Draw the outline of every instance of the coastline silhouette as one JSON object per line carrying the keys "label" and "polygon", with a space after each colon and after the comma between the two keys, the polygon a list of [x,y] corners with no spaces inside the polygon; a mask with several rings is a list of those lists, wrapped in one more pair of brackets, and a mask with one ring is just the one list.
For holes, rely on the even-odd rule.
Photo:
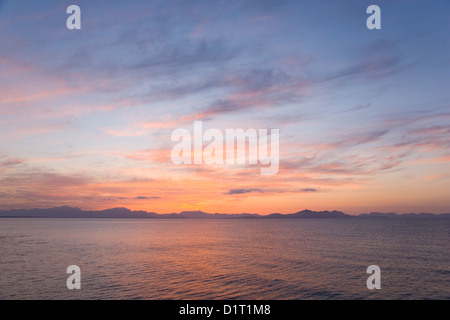
{"label": "coastline silhouette", "polygon": [[170,213],[162,214],[153,212],[141,211],[132,211],[126,208],[121,207],[94,211],[86,211],[76,207],[64,206],[45,209],[36,208],[34,209],[24,209],[0,210],[0,218],[100,218],[140,219],[341,219],[364,218],[388,218],[392,219],[399,218],[408,218],[412,219],[419,218],[450,218],[450,213],[435,214],[431,213],[408,213],[398,214],[393,212],[385,213],[378,212],[364,213],[356,215],[350,215],[340,211],[320,211],[304,210],[288,214],[274,213],[265,215],[250,213],[231,214],[225,213],[208,213],[201,211],[183,211],[179,213]]}

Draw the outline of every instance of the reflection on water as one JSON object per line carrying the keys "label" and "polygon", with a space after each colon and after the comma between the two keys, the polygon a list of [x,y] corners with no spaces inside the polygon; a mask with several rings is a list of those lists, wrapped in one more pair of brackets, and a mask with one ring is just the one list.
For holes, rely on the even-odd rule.
{"label": "reflection on water", "polygon": [[[9,299],[374,299],[450,299],[450,220],[362,219],[328,220],[95,220],[69,219],[0,219],[0,296]],[[371,291],[366,288],[366,268],[373,264],[380,266],[382,273],[381,290]],[[82,289],[71,291],[66,288],[66,267],[74,264],[81,267]]]}

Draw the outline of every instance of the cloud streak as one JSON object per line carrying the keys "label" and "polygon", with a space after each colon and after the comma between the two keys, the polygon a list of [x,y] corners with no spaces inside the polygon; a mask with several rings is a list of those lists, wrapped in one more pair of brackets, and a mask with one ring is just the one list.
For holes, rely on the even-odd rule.
{"label": "cloud streak", "polygon": [[255,193],[263,193],[264,191],[260,189],[232,189],[228,191],[227,194],[232,195],[242,194]]}

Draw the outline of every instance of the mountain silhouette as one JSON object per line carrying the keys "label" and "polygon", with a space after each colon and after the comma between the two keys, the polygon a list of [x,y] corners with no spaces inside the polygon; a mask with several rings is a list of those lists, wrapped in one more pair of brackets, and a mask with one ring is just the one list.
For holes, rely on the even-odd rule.
{"label": "mountain silhouette", "polygon": [[391,212],[387,213],[374,212],[355,215],[349,215],[339,211],[320,211],[304,210],[289,214],[271,213],[273,214],[265,215],[246,213],[237,214],[217,213],[212,214],[201,211],[185,211],[178,213],[159,214],[154,212],[140,211],[132,211],[126,208],[121,207],[95,211],[84,211],[77,207],[63,206],[44,209],[39,208],[31,209],[0,210],[0,218],[97,218],[142,219],[330,219],[353,218],[388,218],[392,219],[399,218],[407,218],[411,219],[420,218],[450,218],[450,213],[439,214],[423,213],[411,213],[399,214]]}

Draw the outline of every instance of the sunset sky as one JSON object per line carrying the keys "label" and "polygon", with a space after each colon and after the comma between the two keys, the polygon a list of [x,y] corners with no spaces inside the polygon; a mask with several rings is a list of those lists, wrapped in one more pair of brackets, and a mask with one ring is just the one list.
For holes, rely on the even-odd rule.
{"label": "sunset sky", "polygon": [[[450,1],[386,1],[282,1],[278,0],[132,1],[91,0],[45,1],[0,0],[0,209],[41,208],[65,205],[89,209],[121,207],[164,213],[192,210],[229,213],[289,213],[301,210],[340,210],[352,214],[375,211],[450,213]],[[280,129],[280,169],[276,175],[260,175],[260,165],[174,165],[171,159],[171,133],[178,128],[193,130],[194,120],[202,120],[204,128]],[[82,30],[68,30],[66,8],[72,4],[80,5]],[[381,30],[368,30],[366,9],[371,3],[381,7]]]}

